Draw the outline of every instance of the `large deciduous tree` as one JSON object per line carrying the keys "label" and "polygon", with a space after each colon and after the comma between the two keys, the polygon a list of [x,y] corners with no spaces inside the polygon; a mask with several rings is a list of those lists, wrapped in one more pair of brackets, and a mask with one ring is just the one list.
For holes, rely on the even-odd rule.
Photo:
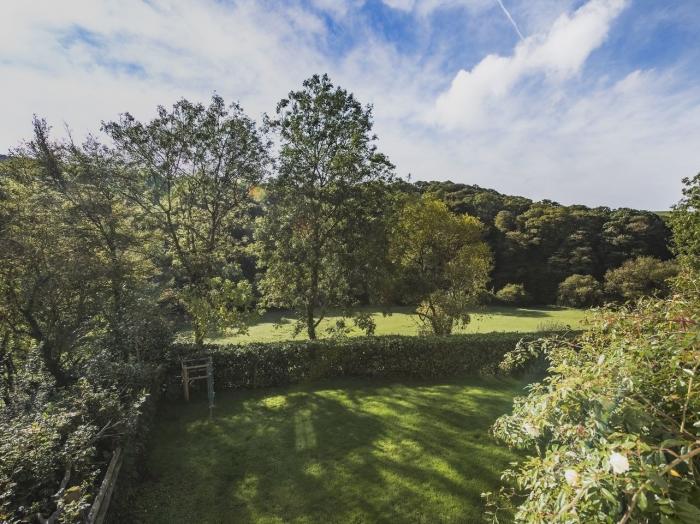
{"label": "large deciduous tree", "polygon": [[81,145],[50,140],[48,127],[44,121],[35,119],[33,140],[1,165],[0,198],[0,336],[5,373],[4,384],[10,385],[15,361],[21,357],[19,350],[36,349],[47,371],[59,386],[67,385],[84,372],[84,365],[102,352],[109,361],[116,358],[122,361],[144,357],[145,348],[139,337],[158,316],[152,294],[148,293],[154,270],[145,253],[149,237],[134,219],[134,210],[118,189],[124,170],[110,150],[91,138]]}
{"label": "large deciduous tree", "polygon": [[222,327],[245,327],[245,312],[252,301],[252,285],[242,276],[237,262],[246,240],[241,233],[250,220],[249,211],[254,190],[263,180],[269,163],[268,146],[257,130],[254,123],[236,103],[226,107],[222,97],[214,96],[208,106],[181,100],[169,111],[159,106],[157,118],[143,124],[126,112],[119,121],[106,124],[103,128],[109,133],[134,174],[125,181],[124,188],[131,201],[138,206],[144,219],[160,233],[172,261],[174,284],[178,296],[192,320],[196,343],[201,344],[209,330]]}
{"label": "large deciduous tree", "polygon": [[477,303],[479,297],[485,289],[492,263],[491,253],[486,243],[482,240],[483,226],[479,220],[468,215],[456,215],[450,212],[445,203],[429,196],[418,200],[408,202],[401,211],[394,226],[390,248],[390,257],[400,275],[401,293],[407,300],[419,304],[416,312],[423,325],[423,332],[439,335],[449,335],[456,324],[466,325],[470,320],[467,308]]}
{"label": "large deciduous tree", "polygon": [[301,90],[292,92],[277,105],[276,117],[267,119],[268,126],[278,134],[280,147],[277,177],[269,183],[266,213],[257,230],[261,263],[267,269],[260,283],[267,305],[294,309],[298,316],[297,332],[305,328],[310,339],[317,338],[317,328],[329,308],[348,308],[357,297],[359,285],[372,279],[382,261],[382,253],[376,240],[383,230],[384,194],[394,166],[378,151],[372,131],[372,108],[363,105],[344,89],[334,86],[327,75],[315,75],[304,82]]}

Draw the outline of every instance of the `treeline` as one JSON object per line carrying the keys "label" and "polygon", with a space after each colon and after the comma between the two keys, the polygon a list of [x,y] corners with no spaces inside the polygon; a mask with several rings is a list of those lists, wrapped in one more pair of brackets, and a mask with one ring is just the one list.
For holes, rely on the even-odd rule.
{"label": "treeline", "polygon": [[443,182],[416,182],[419,192],[435,194],[445,201],[453,212],[477,217],[486,225],[485,238],[494,255],[494,265],[490,285],[496,292],[509,284],[523,284],[530,301],[541,304],[556,303],[559,284],[572,274],[589,275],[602,282],[607,271],[620,267],[627,260],[645,256],[663,260],[670,259],[671,232],[665,221],[654,212],[629,209],[591,208],[579,205],[565,206],[546,200],[538,202],[519,196],[510,196],[476,186]]}

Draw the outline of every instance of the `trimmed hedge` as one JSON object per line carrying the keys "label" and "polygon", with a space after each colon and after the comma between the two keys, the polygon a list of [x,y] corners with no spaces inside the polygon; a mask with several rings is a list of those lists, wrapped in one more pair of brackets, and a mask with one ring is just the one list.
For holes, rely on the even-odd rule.
{"label": "trimmed hedge", "polygon": [[[173,372],[179,372],[179,359],[206,356],[213,358],[216,389],[260,388],[285,385],[322,378],[350,376],[377,377],[402,377],[424,379],[449,377],[470,374],[496,373],[498,365],[506,352],[512,351],[520,340],[532,340],[554,334],[554,332],[528,333],[500,333],[451,335],[446,337],[424,336],[384,336],[308,341],[296,341],[231,345],[208,345],[198,351],[194,345],[180,344],[174,346],[172,356]],[[174,382],[171,386],[178,387]]]}

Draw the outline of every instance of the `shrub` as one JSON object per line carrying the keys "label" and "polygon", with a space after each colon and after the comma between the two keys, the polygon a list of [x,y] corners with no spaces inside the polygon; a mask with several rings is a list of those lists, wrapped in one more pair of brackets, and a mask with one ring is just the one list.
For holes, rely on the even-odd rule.
{"label": "shrub", "polygon": [[82,378],[72,388],[53,393],[51,400],[35,406],[35,410],[15,414],[3,413],[0,422],[0,522],[29,522],[41,515],[50,515],[49,521],[82,522],[97,487],[99,476],[114,441],[129,432],[144,398],[134,392],[122,398],[123,392],[116,387],[102,388]]}
{"label": "shrub", "polygon": [[211,356],[214,362],[215,384],[217,389],[253,388],[279,386],[325,377],[358,376],[404,377],[424,379],[493,372],[505,353],[512,350],[521,339],[533,340],[536,336],[519,333],[491,333],[454,335],[441,337],[431,336],[422,337],[402,336],[359,337],[310,341],[296,341],[219,346],[212,344],[199,353],[194,345],[175,345],[172,362],[177,367],[179,357]]}
{"label": "shrub", "polygon": [[585,275],[575,274],[568,277],[559,284],[558,293],[558,304],[571,307],[589,307],[599,305],[603,300],[603,291],[602,286],[599,281],[590,275]]}
{"label": "shrub", "polygon": [[515,400],[513,413],[499,419],[493,429],[495,435],[509,445],[531,451],[532,455],[503,475],[513,488],[501,490],[498,495],[485,494],[492,520],[496,522],[501,509],[514,513],[516,522],[576,522],[597,523],[620,522],[700,522],[700,511],[698,494],[700,463],[700,397],[697,379],[700,372],[700,291],[700,280],[691,280],[670,299],[643,299],[634,307],[600,311],[590,330],[574,342],[559,339],[539,344],[523,345],[503,360],[508,369],[517,368],[530,357],[544,354],[549,361],[549,376],[531,388],[530,395]]}
{"label": "shrub", "polygon": [[496,293],[496,296],[499,301],[505,304],[512,305],[524,305],[530,302],[530,297],[523,284],[517,284],[511,283],[507,284]]}
{"label": "shrub", "polygon": [[670,279],[678,274],[678,265],[673,261],[662,261],[652,257],[644,256],[629,260],[618,268],[608,271],[605,276],[605,289],[614,299],[633,300],[646,296],[655,295],[661,297],[668,295],[670,288]]}

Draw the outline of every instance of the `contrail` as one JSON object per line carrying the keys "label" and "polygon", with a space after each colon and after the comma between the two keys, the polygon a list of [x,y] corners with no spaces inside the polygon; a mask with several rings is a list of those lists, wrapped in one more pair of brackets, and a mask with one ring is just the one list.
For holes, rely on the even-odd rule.
{"label": "contrail", "polygon": [[496,0],[502,10],[510,22],[517,33],[521,40],[525,40],[523,35],[519,29],[516,23],[509,12],[504,5],[502,1],[503,0]]}

